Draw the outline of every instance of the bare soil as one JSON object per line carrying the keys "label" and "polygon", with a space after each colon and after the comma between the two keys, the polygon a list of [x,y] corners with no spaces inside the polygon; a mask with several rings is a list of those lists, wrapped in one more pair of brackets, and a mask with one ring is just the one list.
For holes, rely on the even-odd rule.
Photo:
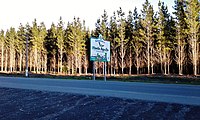
{"label": "bare soil", "polygon": [[92,96],[73,94],[64,93],[58,92],[53,92],[30,90],[19,89],[5,88],[0,88],[0,120],[13,120],[11,119],[19,120],[56,120],[54,119],[63,120],[123,120],[156,120],[160,120],[164,119],[171,120],[200,120],[200,106],[194,106],[179,104],[173,104],[156,102],[136,100],[132,99],[124,99],[109,97]]}

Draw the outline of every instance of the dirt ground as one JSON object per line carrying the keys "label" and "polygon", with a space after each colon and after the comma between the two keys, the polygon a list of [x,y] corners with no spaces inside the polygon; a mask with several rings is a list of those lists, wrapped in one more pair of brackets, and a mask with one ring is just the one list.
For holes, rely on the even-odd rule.
{"label": "dirt ground", "polygon": [[64,93],[56,92],[52,92],[29,90],[20,89],[4,88],[0,88],[0,119],[3,120],[33,120],[31,119],[38,120],[56,120],[54,119],[63,120],[130,120],[140,120],[144,119],[149,120],[160,120],[164,119],[171,120],[200,120],[200,106],[193,106],[177,104],[162,103],[156,102],[136,100],[124,99],[108,97],[94,96],[81,95]]}

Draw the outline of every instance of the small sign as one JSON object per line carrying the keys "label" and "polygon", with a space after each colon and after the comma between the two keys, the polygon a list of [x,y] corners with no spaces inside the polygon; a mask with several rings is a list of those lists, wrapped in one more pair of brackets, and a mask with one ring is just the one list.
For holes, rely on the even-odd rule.
{"label": "small sign", "polygon": [[96,61],[105,62],[109,62],[110,60],[110,42],[108,41],[103,40],[101,35],[99,35],[99,38],[95,38],[91,37],[90,42],[90,61]]}

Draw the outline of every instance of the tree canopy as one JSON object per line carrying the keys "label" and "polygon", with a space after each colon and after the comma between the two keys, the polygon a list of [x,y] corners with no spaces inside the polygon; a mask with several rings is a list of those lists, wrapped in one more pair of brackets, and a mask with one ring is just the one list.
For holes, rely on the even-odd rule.
{"label": "tree canopy", "polygon": [[[18,28],[11,28],[7,30],[1,30],[0,35],[0,46],[1,72],[17,72],[15,71],[24,72],[25,70],[25,51],[26,39],[28,39],[28,52],[29,56],[28,63],[28,70],[34,73],[70,74],[87,74],[92,72],[92,65],[89,59],[90,37],[98,37],[100,33],[105,41],[106,40],[111,41],[111,60],[107,67],[107,73],[111,75],[122,74],[150,74],[159,73],[167,75],[168,74],[191,74],[196,75],[200,74],[200,11],[200,2],[197,0],[174,0],[174,13],[169,13],[167,4],[159,0],[157,5],[158,11],[154,10],[153,5],[147,0],[142,5],[143,9],[139,10],[136,8],[126,14],[121,7],[110,16],[108,14],[106,10],[102,11],[103,13],[97,20],[95,24],[95,29],[90,31],[86,26],[85,21],[75,16],[72,22],[64,21],[61,16],[56,23],[52,23],[51,28],[46,28],[44,21],[39,24],[35,18],[31,24],[27,23],[26,25],[20,24]],[[96,72],[100,74],[103,73],[104,69],[103,64],[97,61],[96,66]]]}

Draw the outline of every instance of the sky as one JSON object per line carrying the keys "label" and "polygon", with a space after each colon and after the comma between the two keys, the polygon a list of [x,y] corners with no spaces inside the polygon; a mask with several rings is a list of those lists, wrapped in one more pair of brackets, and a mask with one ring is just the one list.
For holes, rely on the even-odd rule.
{"label": "sky", "polygon": [[[71,22],[72,21],[74,17],[78,17],[82,20],[85,20],[86,24],[86,26],[90,28],[90,29],[94,29],[95,27],[95,22],[96,22],[98,18],[100,18],[103,13],[104,10],[106,10],[108,14],[109,17],[113,15],[113,12],[117,10],[118,10],[120,6],[125,13],[125,16],[127,16],[129,10],[133,11],[136,6],[140,12],[141,8],[142,10],[142,4],[146,1],[144,0],[0,0],[1,4],[0,9],[0,29],[6,30],[10,28],[11,27],[18,28],[21,22],[24,26],[28,22],[31,26],[33,21],[36,17],[38,24],[43,21],[48,29],[51,25],[53,21],[53,23],[57,24],[61,15],[66,27],[67,21]],[[174,11],[173,10],[172,6],[174,6],[174,0],[160,0],[162,1],[167,5],[170,12]],[[157,9],[157,5],[159,0],[149,0],[149,1],[154,7],[155,12]]]}

